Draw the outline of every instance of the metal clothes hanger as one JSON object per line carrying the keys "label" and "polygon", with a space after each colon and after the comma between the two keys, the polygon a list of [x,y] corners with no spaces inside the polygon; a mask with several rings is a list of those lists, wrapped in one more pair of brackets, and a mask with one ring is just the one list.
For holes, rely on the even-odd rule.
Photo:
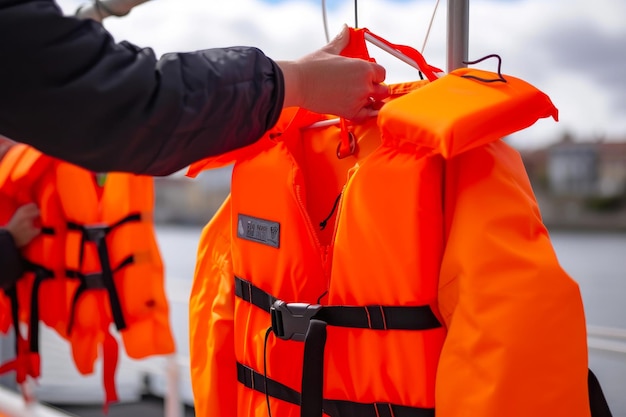
{"label": "metal clothes hanger", "polygon": [[[408,56],[403,50],[413,49],[407,46],[393,44],[385,40],[381,37],[373,34],[368,31],[364,34],[366,40],[384,51],[417,69],[421,74],[423,67],[419,65],[429,65],[418,57],[419,62],[409,56],[410,55],[416,55],[410,52]],[[326,9],[326,0],[322,0],[322,15],[326,40],[328,42],[330,42]],[[432,25],[436,13],[439,0],[437,0],[424,42],[421,53],[423,53]],[[355,23],[354,28],[358,28],[358,0],[354,0]],[[437,77],[443,75],[443,71],[437,71]],[[417,55],[422,55],[419,51]]]}
{"label": "metal clothes hanger", "polygon": [[[364,28],[364,39],[374,45],[405,63],[418,70],[421,78],[423,73],[432,81],[440,77],[445,74],[442,70],[431,66],[427,63],[420,52],[408,46],[394,44],[377,35]],[[308,125],[305,129],[325,127],[341,123],[340,117],[331,119],[324,120]],[[322,0],[322,15],[326,40],[330,41],[326,8],[326,1]],[[424,50],[437,8],[440,0],[437,0],[434,10],[422,49]],[[355,28],[358,28],[358,0],[354,0],[355,20]],[[346,149],[355,147],[347,144],[342,148]],[[338,155],[346,152],[340,152],[338,147]],[[342,127],[346,124],[342,123]]]}
{"label": "metal clothes hanger", "polygon": [[473,61],[463,61],[463,63],[467,65],[471,65],[476,64],[488,59],[493,58],[498,58],[498,65],[497,70],[498,78],[488,79],[472,75],[465,74],[461,75],[461,77],[470,79],[474,79],[483,82],[487,83],[498,82],[502,82],[506,83],[507,81],[503,76],[501,72],[501,68],[502,60],[500,56],[496,54],[491,54]]}

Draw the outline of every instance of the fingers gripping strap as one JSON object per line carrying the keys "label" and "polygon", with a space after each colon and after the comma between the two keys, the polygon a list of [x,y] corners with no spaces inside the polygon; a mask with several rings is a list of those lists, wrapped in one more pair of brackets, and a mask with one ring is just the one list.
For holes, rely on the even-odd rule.
{"label": "fingers gripping strap", "polygon": [[348,45],[347,45],[340,54],[347,57],[358,58],[369,61],[375,61],[370,57],[365,41],[364,30],[350,28],[349,33],[349,41]]}
{"label": "fingers gripping strap", "polygon": [[424,75],[431,81],[438,79],[437,73],[442,73],[443,71],[436,67],[429,65],[421,53],[412,47],[404,45],[394,44],[379,36],[373,33],[366,28],[358,29],[351,28],[349,43],[340,54],[347,57],[360,58],[369,61],[375,61],[369,54],[366,43],[365,35],[366,33],[370,36],[386,46],[399,52],[412,60],[417,64]]}
{"label": "fingers gripping strap", "polygon": [[428,64],[422,54],[414,48],[408,46],[395,44],[392,43],[364,28],[363,31],[387,46],[400,52],[417,63],[423,74],[431,81],[438,79],[437,73],[443,72],[443,71]]}

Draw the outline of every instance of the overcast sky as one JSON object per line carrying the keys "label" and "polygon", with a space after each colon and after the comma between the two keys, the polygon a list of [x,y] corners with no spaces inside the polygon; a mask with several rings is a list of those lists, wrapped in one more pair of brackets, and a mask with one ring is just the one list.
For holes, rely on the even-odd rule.
{"label": "overcast sky", "polygon": [[[626,140],[626,0],[470,0],[469,59],[473,60],[492,53],[498,54],[503,58],[502,72],[525,80],[548,94],[558,109],[560,119],[558,123],[545,119],[511,138],[511,143],[519,148],[536,147],[553,142],[566,132],[582,140],[604,137],[608,140]],[[158,56],[165,53],[237,45],[257,46],[273,59],[294,59],[313,51],[326,43],[321,0],[152,0],[137,7],[126,17],[108,19],[103,23],[118,41],[126,40],[144,47],[151,47]],[[421,51],[437,0],[358,0],[358,24],[394,43],[409,45]],[[446,69],[447,1],[440,2],[423,55],[431,65]],[[343,23],[355,26],[354,1],[327,0],[326,5],[330,37],[339,32]],[[417,78],[416,70],[372,46],[369,51],[387,68],[387,82],[409,81]],[[58,0],[66,14],[72,14],[83,0]],[[496,70],[495,62],[477,65],[481,69]]]}

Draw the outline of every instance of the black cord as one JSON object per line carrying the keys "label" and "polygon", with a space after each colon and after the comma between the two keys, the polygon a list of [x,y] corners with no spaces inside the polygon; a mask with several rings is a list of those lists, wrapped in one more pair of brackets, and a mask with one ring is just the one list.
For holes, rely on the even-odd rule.
{"label": "black cord", "polygon": [[267,376],[267,344],[269,336],[273,331],[271,325],[267,330],[265,336],[264,343],[263,356],[264,378],[264,388],[267,406],[268,412],[268,416],[271,417],[271,410],[267,384],[268,377]]}
{"label": "black cord", "polygon": [[341,197],[342,192],[341,194],[340,192],[338,196],[337,196],[331,211],[327,217],[323,220],[320,223],[320,230],[324,230],[325,226],[326,228],[327,223],[333,215],[337,207]]}
{"label": "black cord", "polygon": [[355,22],[355,29],[359,27],[358,24],[358,0],[354,0],[354,4]]}
{"label": "black cord", "polygon": [[492,54],[485,56],[474,61],[463,61],[463,63],[467,65],[471,65],[476,64],[490,58],[497,58],[498,62],[498,78],[490,79],[486,79],[479,77],[471,75],[461,75],[461,77],[473,79],[484,82],[488,83],[495,82],[502,82],[506,83],[508,81],[502,76],[501,69],[502,60],[499,55],[495,54]]}

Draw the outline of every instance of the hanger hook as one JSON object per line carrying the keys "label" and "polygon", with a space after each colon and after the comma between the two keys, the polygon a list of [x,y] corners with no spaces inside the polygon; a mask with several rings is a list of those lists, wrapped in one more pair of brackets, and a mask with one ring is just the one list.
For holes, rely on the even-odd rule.
{"label": "hanger hook", "polygon": [[324,29],[326,41],[328,44],[330,41],[330,39],[328,27],[328,22],[326,8],[326,2],[327,1],[323,0],[321,1],[322,11],[322,16]]}
{"label": "hanger hook", "polygon": [[489,83],[492,82],[502,82],[506,83],[508,81],[502,76],[501,69],[502,61],[501,57],[497,54],[491,54],[486,56],[485,56],[474,61],[463,61],[463,64],[469,65],[473,65],[481,62],[488,59],[493,58],[497,58],[498,62],[498,68],[497,72],[498,74],[498,78],[491,79],[487,79],[471,75],[461,75],[461,77],[479,80],[480,81]]}

